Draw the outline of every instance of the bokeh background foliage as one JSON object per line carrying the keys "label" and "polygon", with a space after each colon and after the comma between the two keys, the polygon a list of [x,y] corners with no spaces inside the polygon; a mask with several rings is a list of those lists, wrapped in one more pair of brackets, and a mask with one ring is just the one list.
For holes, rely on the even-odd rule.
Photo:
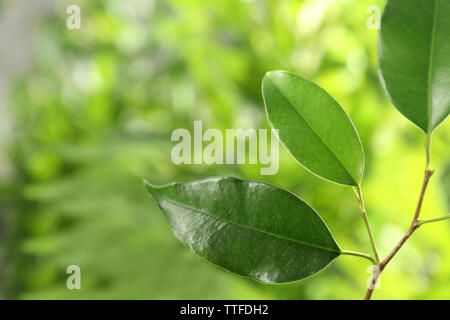
{"label": "bokeh background foliage", "polygon": [[[5,169],[0,182],[1,220],[1,296],[9,298],[46,298],[239,299],[359,299],[363,297],[369,275],[367,262],[356,257],[342,256],[314,277],[289,285],[263,285],[225,272],[193,255],[173,237],[163,215],[145,193],[140,177],[144,177],[156,184],[222,175],[265,181],[289,189],[307,201],[321,214],[343,249],[370,252],[370,246],[352,189],[332,184],[310,174],[282,150],[278,175],[259,176],[259,165],[209,166],[204,165],[176,166],[170,161],[170,133],[177,128],[192,128],[194,120],[202,120],[206,128],[267,128],[260,87],[263,76],[269,70],[286,69],[312,79],[327,89],[350,114],[360,134],[366,152],[366,168],[363,185],[370,218],[381,253],[384,257],[406,229],[412,216],[423,177],[425,136],[390,105],[378,81],[377,68],[377,30],[366,28],[368,6],[385,4],[380,0],[223,0],[87,1],[59,1],[30,28],[32,47],[29,67],[9,81],[8,108],[13,131],[0,166]],[[374,298],[450,298],[450,223],[442,222],[423,227],[400,252],[384,274]],[[433,166],[437,169],[424,205],[423,217],[429,218],[448,213],[450,204],[450,127],[448,121],[435,132],[433,144]],[[82,290],[66,289],[66,267],[73,264],[80,265],[82,273]],[[81,30],[66,29],[66,6],[77,3],[81,8]],[[3,5],[1,15],[9,8]]]}

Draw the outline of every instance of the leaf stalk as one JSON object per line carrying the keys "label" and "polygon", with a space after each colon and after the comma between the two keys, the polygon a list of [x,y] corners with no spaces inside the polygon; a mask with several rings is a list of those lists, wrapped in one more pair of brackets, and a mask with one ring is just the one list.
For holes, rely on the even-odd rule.
{"label": "leaf stalk", "polygon": [[450,219],[450,214],[448,215],[447,215],[440,217],[430,219],[426,219],[420,220],[418,221],[418,225],[420,226],[424,224],[429,223],[441,221],[445,220]]}
{"label": "leaf stalk", "polygon": [[353,251],[342,250],[344,251],[340,252],[344,255],[348,255],[361,257],[366,259],[370,261],[371,261],[372,264],[376,265],[377,263],[373,257],[367,254]]}
{"label": "leaf stalk", "polygon": [[377,248],[375,242],[374,238],[368,218],[368,217],[362,193],[361,186],[359,185],[356,187],[354,187],[355,192],[359,202],[362,215],[369,237],[371,244],[375,257],[376,264],[377,264],[381,261],[380,260]]}

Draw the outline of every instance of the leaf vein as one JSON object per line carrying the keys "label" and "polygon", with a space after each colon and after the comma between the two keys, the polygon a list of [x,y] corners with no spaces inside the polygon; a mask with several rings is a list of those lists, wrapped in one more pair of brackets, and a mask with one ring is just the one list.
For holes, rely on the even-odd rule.
{"label": "leaf vein", "polygon": [[191,206],[177,201],[167,197],[168,196],[162,196],[166,201],[172,204],[194,211],[198,213],[220,221],[239,227],[268,235],[273,237],[292,242],[300,244],[300,245],[313,247],[319,249],[341,254],[341,251],[336,250],[318,245],[290,238],[277,234],[268,231],[253,227],[244,225],[221,218],[215,216],[210,213]]}
{"label": "leaf vein", "polygon": [[439,0],[435,0],[434,5],[433,20],[433,24],[431,38],[430,54],[429,58],[428,73],[428,89],[427,87],[428,95],[428,104],[427,108],[428,120],[428,131],[431,131],[432,121],[431,122],[432,94],[431,90],[432,82],[432,76],[434,57],[435,44],[436,34],[436,30],[438,6]]}

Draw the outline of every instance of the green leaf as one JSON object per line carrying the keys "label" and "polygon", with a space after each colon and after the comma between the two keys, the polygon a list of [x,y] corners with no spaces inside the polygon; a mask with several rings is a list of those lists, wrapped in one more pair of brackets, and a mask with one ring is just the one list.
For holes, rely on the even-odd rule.
{"label": "green leaf", "polygon": [[314,83],[289,72],[283,71],[273,71],[266,74],[263,80],[262,90],[268,118],[273,128],[278,129],[280,140],[297,161],[310,171],[324,178],[337,183],[347,185],[358,185],[361,181],[364,169],[364,154],[362,146],[355,128],[349,117],[339,104],[323,89]]}
{"label": "green leaf", "polygon": [[394,106],[407,118],[427,133],[431,133],[450,114],[450,0],[389,0],[386,5],[382,19],[379,43],[379,66],[383,85]]}
{"label": "green leaf", "polygon": [[220,177],[187,183],[176,183],[161,187],[156,187],[146,183],[147,190],[156,200],[160,208],[165,214],[176,237],[199,256],[229,271],[267,283],[283,283],[302,279],[319,271],[340,255],[341,251],[324,222],[308,204],[286,190],[265,183],[246,181],[229,177]]}

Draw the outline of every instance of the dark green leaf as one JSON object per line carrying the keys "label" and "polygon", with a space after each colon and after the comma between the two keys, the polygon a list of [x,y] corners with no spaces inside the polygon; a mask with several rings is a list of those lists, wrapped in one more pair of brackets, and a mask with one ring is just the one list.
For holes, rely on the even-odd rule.
{"label": "dark green leaf", "polygon": [[283,283],[302,279],[319,271],[339,255],[341,251],[324,222],[308,204],[289,192],[274,186],[258,182],[246,181],[228,177],[221,177],[186,183],[176,183],[159,188],[146,183],[147,191],[152,194],[161,209],[165,214],[176,237],[199,256],[232,272],[268,283]]}
{"label": "dark green leaf", "polygon": [[394,106],[406,117],[427,133],[431,132],[450,114],[450,0],[388,0],[382,19],[379,46],[379,67],[384,86]]}
{"label": "dark green leaf", "polygon": [[298,162],[312,172],[326,179],[345,185],[358,185],[361,181],[364,169],[364,155],[362,146],[355,128],[349,117],[339,104],[323,89],[314,83],[289,72],[283,71],[273,71],[266,74],[263,81],[263,94],[268,118],[274,128],[279,130],[279,137],[281,141]]}

